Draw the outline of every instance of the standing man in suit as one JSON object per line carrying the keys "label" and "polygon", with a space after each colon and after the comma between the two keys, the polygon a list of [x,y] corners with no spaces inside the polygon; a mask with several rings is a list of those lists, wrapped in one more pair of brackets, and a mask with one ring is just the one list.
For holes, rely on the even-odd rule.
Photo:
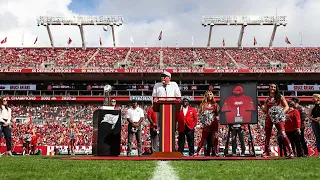
{"label": "standing man in suit", "polygon": [[173,81],[171,81],[171,75],[169,72],[165,71],[161,73],[161,82],[155,84],[153,89],[152,96],[153,97],[181,97],[181,92],[179,87],[177,83]]}
{"label": "standing man in suit", "polygon": [[179,134],[178,141],[178,151],[182,153],[184,152],[185,137],[187,137],[187,139],[189,150],[189,155],[192,156],[194,155],[194,150],[195,152],[194,145],[194,130],[196,125],[198,121],[198,118],[197,113],[195,109],[189,106],[189,100],[186,98],[184,98],[182,102],[183,102],[183,106],[179,113],[178,118],[178,130]]}

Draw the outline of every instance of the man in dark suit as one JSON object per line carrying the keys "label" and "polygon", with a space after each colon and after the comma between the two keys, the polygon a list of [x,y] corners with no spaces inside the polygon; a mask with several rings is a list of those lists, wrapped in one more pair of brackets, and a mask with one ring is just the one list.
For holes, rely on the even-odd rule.
{"label": "man in dark suit", "polygon": [[194,130],[196,125],[198,121],[198,118],[197,113],[195,109],[189,106],[189,100],[186,98],[184,98],[182,104],[183,102],[183,106],[178,115],[178,133],[179,131],[178,144],[179,148],[178,149],[179,152],[183,153],[184,149],[185,141],[185,137],[187,137],[187,139],[189,150],[189,155],[192,156],[194,155]]}

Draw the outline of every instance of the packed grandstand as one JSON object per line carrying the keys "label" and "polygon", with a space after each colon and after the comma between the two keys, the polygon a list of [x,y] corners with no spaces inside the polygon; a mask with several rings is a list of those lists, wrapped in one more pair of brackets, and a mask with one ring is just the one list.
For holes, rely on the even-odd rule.
{"label": "packed grandstand", "polygon": [[118,68],[120,63],[124,62],[130,67],[158,67],[162,66],[171,67],[191,67],[196,63],[203,63],[203,67],[220,68],[231,68],[252,69],[267,68],[276,63],[280,65],[284,68],[290,68],[294,69],[301,68],[317,68],[320,62],[320,48],[244,48],[242,49],[234,48],[155,48],[88,48],[84,50],[81,48],[0,48],[0,64],[2,68],[40,68],[47,64],[52,64],[56,67],[81,68],[85,67],[90,68],[100,68],[105,67]]}
{"label": "packed grandstand", "polygon": [[[314,48],[224,48],[150,48],[88,48],[84,50],[80,48],[0,48],[0,60],[1,72],[17,72],[21,74],[7,74],[3,76],[6,80],[1,80],[1,95],[9,97],[14,119],[12,135],[14,146],[21,146],[23,142],[23,137],[28,129],[29,123],[34,124],[38,137],[38,146],[67,146],[69,141],[68,124],[71,120],[76,122],[80,132],[76,144],[80,146],[92,146],[92,115],[95,109],[102,105],[103,95],[102,86],[107,82],[114,85],[114,90],[111,94],[116,98],[117,103],[122,109],[122,115],[126,113],[130,99],[135,98],[141,101],[140,105],[146,111],[150,105],[150,97],[153,84],[159,79],[155,72],[150,79],[147,74],[132,77],[124,72],[118,73],[119,80],[106,80],[108,74],[99,74],[91,76],[87,80],[82,80],[77,77],[64,80],[65,76],[60,74],[53,74],[49,73],[31,76],[34,71],[24,73],[22,69],[55,69],[72,68],[81,69],[118,68],[122,69],[131,68],[171,68],[184,69],[188,68],[235,69],[253,69],[262,70],[275,69],[281,72],[285,69],[316,69],[320,64],[320,48]],[[181,76],[174,76],[173,80],[179,83],[183,96],[194,97],[192,105],[198,109],[199,103],[206,90],[212,89],[217,97],[219,96],[219,83],[237,80],[232,78],[224,80],[218,78],[215,84],[213,78],[209,81],[201,80],[192,80],[204,75],[200,73],[194,73],[186,80]],[[303,105],[309,110],[312,99],[308,97],[319,90],[319,86],[313,82],[318,79],[311,75],[307,81],[295,81],[299,73],[295,72],[294,76],[286,75],[289,81],[279,82],[281,93],[287,97],[296,96],[301,97]],[[264,126],[265,116],[259,109],[259,123],[251,126],[255,141],[255,146],[264,147]],[[241,78],[242,81],[257,81],[260,87],[257,93],[260,101],[264,101],[267,90],[265,86],[274,79],[270,77],[262,80],[258,78]],[[148,120],[143,123],[143,150],[147,152],[150,145]],[[315,142],[315,138],[309,123],[305,133],[308,145],[313,149]],[[125,152],[127,140],[127,123],[123,117],[121,143]],[[219,145],[224,146],[228,130],[226,126],[222,126],[219,130]],[[195,142],[198,143],[201,135],[200,128],[196,129]],[[276,136],[272,136],[271,145],[277,146]],[[246,131],[245,140],[248,145],[248,131]],[[5,139],[1,139],[1,147],[5,145]]]}

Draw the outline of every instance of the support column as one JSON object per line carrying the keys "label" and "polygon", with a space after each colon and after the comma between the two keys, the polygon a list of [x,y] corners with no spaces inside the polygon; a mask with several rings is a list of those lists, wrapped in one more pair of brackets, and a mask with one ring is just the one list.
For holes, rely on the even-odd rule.
{"label": "support column", "polygon": [[207,48],[211,47],[210,46],[211,41],[211,37],[213,25],[210,25],[209,35],[208,39]]}
{"label": "support column", "polygon": [[48,24],[47,26],[46,24],[47,31],[49,36],[51,47],[54,48],[54,44],[52,36],[51,31]]}
{"label": "support column", "polygon": [[272,48],[274,39],[275,37],[276,31],[278,26],[275,24],[273,30],[269,45],[269,48]]}

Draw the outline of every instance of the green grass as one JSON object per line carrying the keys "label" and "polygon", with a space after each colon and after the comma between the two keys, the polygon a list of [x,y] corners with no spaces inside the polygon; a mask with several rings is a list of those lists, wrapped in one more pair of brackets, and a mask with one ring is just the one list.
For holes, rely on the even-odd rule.
{"label": "green grass", "polygon": [[[151,179],[157,163],[156,161],[84,161],[60,160],[58,156],[30,156],[26,157],[18,156],[13,157],[0,157],[0,180],[13,179],[71,179],[97,179],[101,180],[110,179],[138,179],[140,180]],[[221,179],[225,180],[230,179],[257,179],[261,180],[265,179],[269,180],[284,179],[320,179],[320,158],[296,158],[292,160],[279,160],[257,161],[173,161],[169,163],[175,170],[181,180],[186,179]]]}
{"label": "green grass", "polygon": [[56,158],[52,158],[37,156],[30,156],[26,157],[18,156],[13,157],[0,157],[0,180],[13,179],[59,179],[59,180],[66,179],[97,179],[101,180],[114,179],[148,179],[153,176],[153,171],[156,166],[156,161],[139,162],[131,161],[97,161],[61,160]]}
{"label": "green grass", "polygon": [[296,159],[278,160],[269,160],[265,161],[261,160],[253,161],[212,161],[208,162],[194,161],[186,162],[180,161],[170,162],[170,165],[172,165],[176,171],[178,176],[182,179],[221,179],[225,180],[230,179],[246,179],[261,180],[265,179],[267,180],[288,179],[304,180],[315,179],[320,180],[320,158],[294,158]]}

